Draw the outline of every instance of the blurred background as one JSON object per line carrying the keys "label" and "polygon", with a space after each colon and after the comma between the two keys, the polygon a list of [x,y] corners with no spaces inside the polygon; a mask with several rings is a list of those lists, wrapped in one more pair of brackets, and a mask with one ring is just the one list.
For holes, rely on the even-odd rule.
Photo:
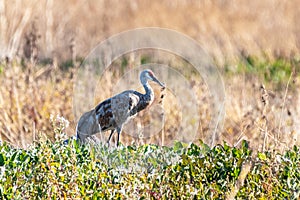
{"label": "blurred background", "polygon": [[[252,147],[261,149],[272,148],[286,148],[299,142],[300,118],[299,65],[300,27],[298,21],[300,17],[299,1],[277,0],[255,0],[246,2],[221,0],[216,1],[202,0],[198,1],[186,0],[177,1],[171,0],[150,1],[134,0],[119,1],[74,0],[63,1],[53,0],[40,1],[36,0],[0,0],[0,79],[1,83],[0,104],[0,139],[24,147],[36,139],[41,133],[53,137],[53,130],[58,122],[49,118],[51,114],[65,117],[71,124],[66,130],[68,135],[74,134],[75,122],[72,110],[73,85],[78,67],[82,61],[98,43],[115,34],[131,29],[145,27],[161,27],[175,30],[187,35],[197,41],[208,53],[219,68],[225,83],[226,97],[226,115],[223,129],[218,135],[216,142],[226,141],[232,145],[238,145],[242,139],[250,140]],[[193,67],[179,57],[162,52],[142,51],[130,53],[114,61],[104,75],[105,87],[98,87],[102,91],[95,94],[95,104],[111,96],[115,82],[127,70],[142,64],[157,62],[166,64],[178,70],[187,77],[194,92],[197,96],[200,120],[197,139],[208,141],[211,136],[207,129],[210,118],[210,98],[209,90],[201,78],[201,74],[194,73]],[[174,141],[174,132],[178,132],[176,125],[182,118],[172,94],[167,94],[164,103],[166,111],[165,140]],[[124,133],[123,143],[130,144],[134,141],[138,143],[162,143],[161,134],[139,142]],[[147,121],[149,117],[142,117],[146,113],[141,113],[140,119]]]}
{"label": "blurred background", "polygon": [[[160,1],[122,1],[114,0],[110,1],[78,0],[59,1],[53,0],[38,1],[32,0],[19,1],[15,0],[10,1],[0,0],[1,32],[0,42],[1,46],[1,57],[7,56],[12,58],[16,55],[30,57],[30,44],[36,47],[38,51],[34,53],[41,59],[51,59],[55,58],[59,61],[70,59],[73,53],[84,57],[97,43],[114,34],[131,29],[151,26],[173,29],[188,35],[197,41],[222,64],[227,60],[243,53],[254,55],[260,55],[265,52],[270,56],[289,56],[298,52],[300,43],[299,35],[300,31],[298,20],[300,18],[299,1],[292,1],[268,0],[260,1],[256,0],[246,3],[225,0],[211,1],[202,0],[198,1],[187,0],[177,1],[164,0]],[[71,52],[72,47],[77,52]]]}

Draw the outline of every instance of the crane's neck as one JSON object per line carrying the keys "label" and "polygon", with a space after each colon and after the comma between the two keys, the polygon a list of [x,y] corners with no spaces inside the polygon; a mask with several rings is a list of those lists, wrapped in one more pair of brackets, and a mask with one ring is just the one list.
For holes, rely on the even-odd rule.
{"label": "crane's neck", "polygon": [[154,97],[154,93],[153,90],[147,80],[143,85],[144,88],[146,93],[145,94],[144,96],[145,100],[149,101],[153,101]]}
{"label": "crane's neck", "polygon": [[131,115],[133,115],[140,111],[144,109],[152,103],[154,99],[154,94],[153,90],[149,84],[148,81],[143,78],[141,78],[141,82],[144,88],[146,93],[144,94],[138,93],[139,97],[140,95],[140,100],[139,100],[137,105],[135,109],[132,110]]}

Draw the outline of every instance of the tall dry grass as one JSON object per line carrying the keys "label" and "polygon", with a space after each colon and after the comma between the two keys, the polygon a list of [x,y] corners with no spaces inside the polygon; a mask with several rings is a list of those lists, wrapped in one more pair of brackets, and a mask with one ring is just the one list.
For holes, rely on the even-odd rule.
{"label": "tall dry grass", "polygon": [[18,62],[11,62],[13,63],[6,64],[2,63],[3,71],[0,80],[2,86],[0,90],[0,133],[1,139],[24,147],[26,146],[38,138],[40,132],[47,133],[45,132],[53,133],[49,119],[51,114],[56,115],[58,114],[67,118],[72,119],[72,115],[73,115],[71,107],[72,103],[72,79],[70,79],[70,73],[61,74],[63,73],[54,69],[51,65],[45,66],[42,68],[39,66],[30,64],[23,66]]}
{"label": "tall dry grass", "polygon": [[129,29],[153,26],[173,29],[188,35],[196,40],[221,64],[242,54],[258,55],[267,54],[271,56],[289,56],[293,54],[299,54],[300,36],[300,29],[298,24],[299,14],[299,0],[294,1],[268,0],[263,1],[255,0],[250,2],[230,1],[226,0],[212,1],[203,0],[199,1],[188,0],[180,1],[163,0],[159,1],[143,1],[139,0],[129,1],[120,1],[116,0],[108,1],[81,0],[75,1],[60,1],[56,0],[34,1],[0,0],[0,22],[1,32],[0,42],[1,48],[0,57],[24,55],[25,38],[31,31],[32,24],[34,24],[40,37],[38,44],[40,58],[56,58],[61,61],[72,57],[72,52],[84,57],[97,43],[110,36]]}
{"label": "tall dry grass", "polygon": [[[76,120],[73,113],[73,87],[76,80],[76,67],[63,70],[52,65],[42,66],[33,63],[29,60],[22,65],[18,62],[6,63],[1,64],[3,68],[0,79],[2,85],[0,95],[0,130],[1,140],[5,140],[17,145],[25,147],[39,137],[40,133],[45,134],[55,139],[53,128],[50,122],[50,114],[63,116],[72,123],[66,131],[69,136],[74,135]],[[278,89],[270,84],[263,86],[264,81],[254,75],[246,76],[239,73],[233,75],[224,74],[226,89],[226,102],[225,106],[226,112],[223,131],[217,133],[216,143],[226,141],[232,145],[238,145],[243,138],[251,142],[251,146],[259,150],[274,148],[284,149],[299,143],[299,134],[298,129],[300,125],[299,121],[300,111],[298,106],[300,98],[299,93],[299,75],[292,74],[283,89]],[[154,86],[156,99],[151,108],[141,113],[125,127],[121,137],[121,142],[125,144],[134,143],[138,144],[151,143],[170,145],[175,139],[187,142],[194,141],[201,139],[210,144],[213,136],[209,126],[212,115],[213,102],[209,89],[199,74],[193,72],[193,68],[176,56],[164,55],[165,61],[170,66],[181,73],[186,75],[189,82],[189,88],[183,85],[177,85],[179,93],[175,94],[169,90],[163,91],[164,99],[160,98],[162,94],[160,87]],[[94,105],[115,94],[117,82],[122,79],[124,71],[132,70],[141,64],[141,60],[136,60],[122,69],[120,66],[126,56],[113,62],[110,68],[103,73],[101,77],[95,77],[98,81],[94,97]],[[183,105],[178,99],[180,95],[185,95],[186,90],[191,90],[197,99],[196,105],[198,120],[196,126],[191,122],[183,122],[185,106],[194,107],[188,99]],[[147,125],[156,120],[161,120],[161,110],[150,110],[156,108],[158,104],[164,108],[164,122],[163,127],[157,134],[151,135],[154,129],[148,129]],[[108,138],[108,133],[98,134],[99,138]],[[198,133],[190,139],[192,132]],[[177,77],[170,78],[175,82]],[[143,92],[142,86],[138,90]],[[188,131],[191,134],[183,134]],[[137,89],[135,88],[123,88],[127,89]],[[148,53],[143,51],[143,55]],[[198,130],[193,130],[194,126]]]}

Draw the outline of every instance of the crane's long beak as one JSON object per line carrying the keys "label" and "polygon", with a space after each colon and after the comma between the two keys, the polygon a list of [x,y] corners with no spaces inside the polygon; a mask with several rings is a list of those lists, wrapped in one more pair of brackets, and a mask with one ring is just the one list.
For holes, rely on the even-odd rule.
{"label": "crane's long beak", "polygon": [[165,88],[165,84],[164,84],[161,82],[155,77],[153,77],[153,81],[157,83],[164,88]]}

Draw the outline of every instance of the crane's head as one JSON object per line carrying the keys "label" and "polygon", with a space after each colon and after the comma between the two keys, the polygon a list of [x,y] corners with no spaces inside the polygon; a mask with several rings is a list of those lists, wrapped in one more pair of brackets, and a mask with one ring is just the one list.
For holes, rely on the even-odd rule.
{"label": "crane's head", "polygon": [[143,70],[140,75],[140,78],[141,82],[143,85],[147,83],[148,80],[150,80],[155,82],[164,88],[165,88],[165,85],[156,78],[156,77],[152,71],[153,70],[147,69],[145,70]]}

